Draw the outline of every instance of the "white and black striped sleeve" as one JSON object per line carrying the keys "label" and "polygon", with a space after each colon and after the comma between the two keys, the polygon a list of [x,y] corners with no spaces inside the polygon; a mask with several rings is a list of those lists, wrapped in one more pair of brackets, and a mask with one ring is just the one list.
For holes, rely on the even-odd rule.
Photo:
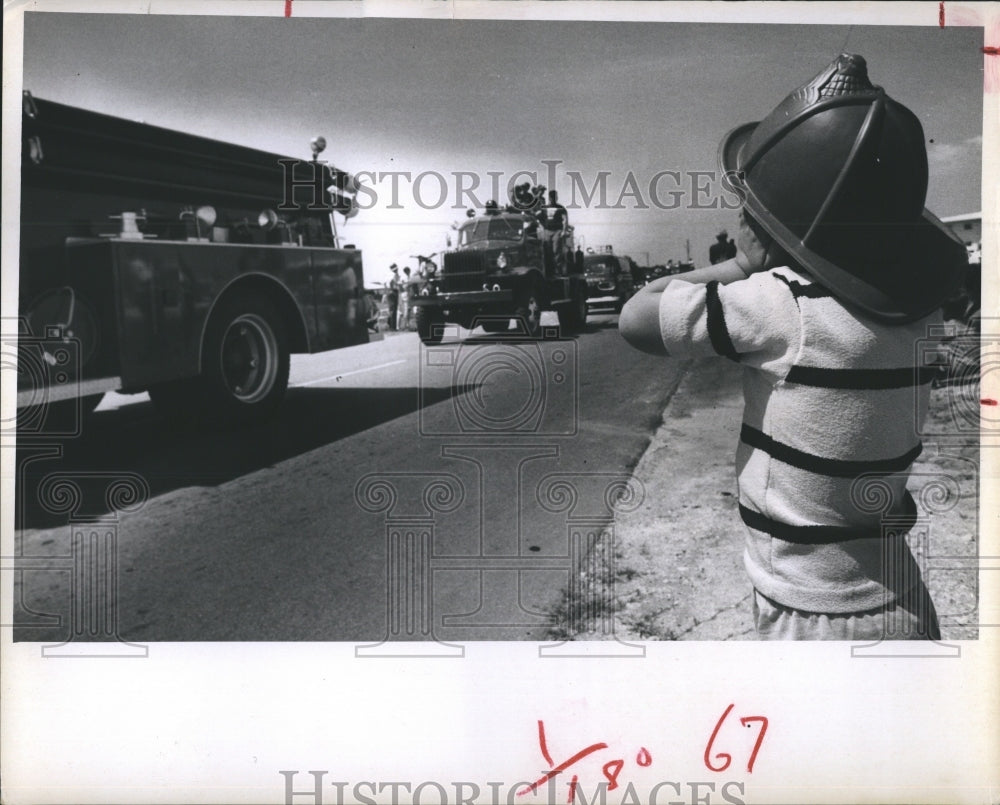
{"label": "white and black striped sleeve", "polygon": [[797,352],[801,338],[801,319],[798,304],[786,281],[768,272],[763,272],[724,286],[714,282],[699,284],[676,281],[669,284],[662,294],[659,310],[659,321],[662,340],[669,354],[680,357],[703,357],[717,355],[742,363],[759,367],[770,363],[769,368],[780,372],[779,364],[784,363],[786,369]]}

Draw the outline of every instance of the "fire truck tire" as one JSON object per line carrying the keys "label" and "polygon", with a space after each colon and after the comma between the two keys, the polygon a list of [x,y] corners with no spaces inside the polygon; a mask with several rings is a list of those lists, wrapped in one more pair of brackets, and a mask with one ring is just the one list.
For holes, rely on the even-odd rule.
{"label": "fire truck tire", "polygon": [[579,283],[573,283],[571,293],[571,302],[559,308],[558,313],[560,326],[564,334],[572,334],[581,331],[585,325],[588,311],[586,292],[585,288]]}
{"label": "fire truck tire", "polygon": [[417,331],[420,339],[424,344],[437,344],[442,340],[443,334],[443,328],[439,325],[443,324],[443,319],[438,311],[433,308],[426,306],[417,306],[415,315]]}
{"label": "fire truck tire", "polygon": [[289,345],[284,321],[271,301],[264,294],[250,292],[234,295],[224,300],[213,314],[206,331],[202,359],[202,373],[197,382],[197,396],[209,418],[244,424],[261,421],[273,413],[283,398],[287,388],[290,363]]}

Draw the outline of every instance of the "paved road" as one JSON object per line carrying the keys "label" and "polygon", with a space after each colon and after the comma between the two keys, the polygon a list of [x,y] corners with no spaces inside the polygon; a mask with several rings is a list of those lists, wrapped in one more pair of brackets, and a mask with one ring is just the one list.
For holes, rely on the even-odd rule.
{"label": "paved road", "polygon": [[[422,347],[414,333],[397,334],[364,346],[293,359],[291,389],[278,418],[266,425],[242,432],[208,432],[192,427],[167,427],[144,398],[107,397],[82,436],[61,446],[62,457],[28,447],[19,451],[19,550],[40,568],[23,574],[21,624],[44,624],[43,614],[60,615],[63,626],[17,628],[14,639],[52,641],[67,639],[73,577],[94,603],[105,599],[96,566],[70,560],[73,522],[99,518],[102,528],[85,527],[92,546],[114,547],[118,636],[132,641],[271,640],[383,641],[386,637],[413,640],[542,639],[583,605],[571,592],[588,553],[606,548],[607,524],[614,509],[629,509],[643,494],[629,479],[678,380],[678,366],[634,352],[618,336],[615,316],[593,316],[587,332],[576,339],[512,344],[466,334],[433,348]],[[107,491],[123,477],[148,488],[148,501],[135,503]],[[80,628],[104,628],[96,611],[79,608]],[[64,480],[81,490],[78,502],[59,495]]]}

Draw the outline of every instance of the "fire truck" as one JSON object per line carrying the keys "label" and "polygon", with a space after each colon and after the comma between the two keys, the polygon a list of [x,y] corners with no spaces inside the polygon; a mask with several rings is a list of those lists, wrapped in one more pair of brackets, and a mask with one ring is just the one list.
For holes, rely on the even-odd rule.
{"label": "fire truck", "polygon": [[322,137],[312,140],[312,161],[295,159],[38,99],[25,92],[23,100],[18,333],[4,338],[17,343],[19,432],[45,429],[45,419],[70,405],[85,412],[97,405],[105,391],[147,392],[164,413],[250,424],[274,413],[287,388],[290,353],[314,353],[368,342],[361,252],[339,247],[335,215],[353,216],[353,177],[316,158],[326,145]]}
{"label": "fire truck", "polygon": [[587,280],[577,271],[572,257],[573,243],[571,232],[558,246],[558,254],[544,241],[537,218],[531,213],[512,206],[504,208],[492,204],[480,215],[472,214],[458,229],[458,242],[455,249],[444,253],[441,267],[425,284],[418,297],[412,299],[419,336],[424,343],[437,343],[442,339],[445,323],[455,323],[466,328],[481,326],[487,333],[507,332],[512,319],[517,321],[520,333],[535,338],[541,334],[540,317],[543,310],[556,310],[564,335],[583,329],[587,314]]}

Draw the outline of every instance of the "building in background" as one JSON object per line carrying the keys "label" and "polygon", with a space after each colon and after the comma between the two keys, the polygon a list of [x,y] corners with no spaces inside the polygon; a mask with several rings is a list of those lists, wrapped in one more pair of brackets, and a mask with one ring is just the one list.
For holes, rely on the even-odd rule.
{"label": "building in background", "polygon": [[976,212],[941,218],[942,223],[948,226],[954,233],[966,245],[970,265],[981,265],[982,212]]}

